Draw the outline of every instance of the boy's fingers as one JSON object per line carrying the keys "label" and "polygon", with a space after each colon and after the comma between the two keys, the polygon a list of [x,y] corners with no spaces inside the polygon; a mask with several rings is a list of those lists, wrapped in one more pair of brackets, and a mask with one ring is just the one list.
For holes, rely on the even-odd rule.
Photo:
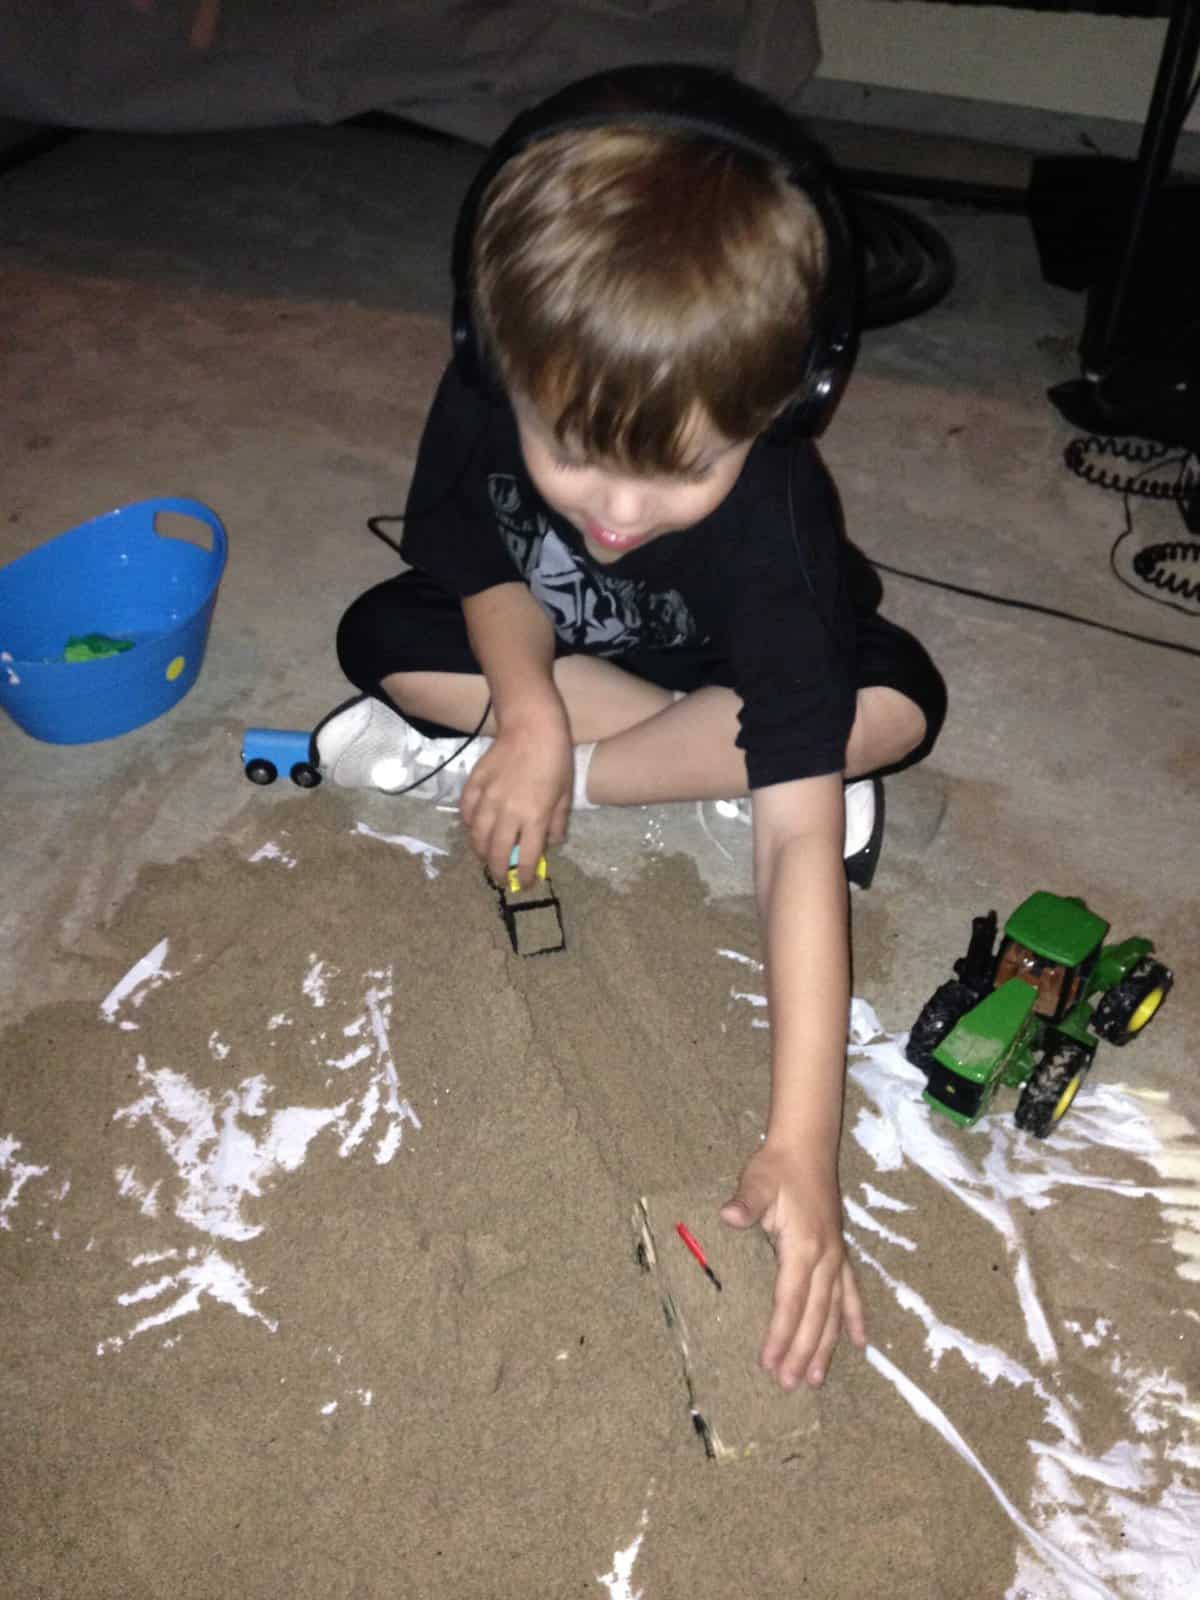
{"label": "boy's fingers", "polygon": [[[734,1194],[720,1209],[719,1215],[722,1221],[736,1229],[745,1229],[761,1221],[768,1210],[775,1193],[773,1185],[767,1180],[756,1180],[753,1174],[744,1173]],[[778,1288],[780,1275],[783,1271],[782,1266],[775,1282]]]}
{"label": "boy's fingers", "polygon": [[477,819],[473,837],[477,852],[485,861],[489,871],[498,885],[506,881],[512,849],[516,839],[515,831],[508,827],[491,811]]}
{"label": "boy's fingers", "polygon": [[787,1390],[796,1387],[810,1368],[819,1349],[831,1317],[835,1275],[819,1265],[807,1277],[805,1298],[785,1332],[786,1345],[776,1369],[779,1380]]}
{"label": "boy's fingers", "polygon": [[773,1306],[762,1354],[762,1365],[782,1378],[782,1364],[793,1349],[798,1328],[801,1324],[810,1298],[811,1267],[786,1258],[781,1260],[776,1279]]}
{"label": "boy's fingers", "polygon": [[570,811],[570,796],[564,795],[556,806],[554,810],[548,835],[549,842],[558,845],[562,844],[566,838]]}
{"label": "boy's fingers", "polygon": [[866,1321],[864,1309],[856,1278],[848,1261],[842,1267],[842,1297],[841,1301],[842,1319],[851,1340],[857,1348],[862,1349],[866,1346]]}
{"label": "boy's fingers", "polygon": [[748,1201],[739,1194],[733,1197],[722,1206],[719,1213],[721,1221],[736,1229],[743,1230],[752,1226],[757,1220]]}
{"label": "boy's fingers", "polygon": [[484,809],[478,808],[467,826],[472,846],[479,858],[494,872],[493,864],[496,848],[493,829],[490,816]]}
{"label": "boy's fingers", "polygon": [[459,814],[465,826],[470,827],[479,803],[479,793],[477,788],[473,787],[471,780],[468,780],[459,799]]}
{"label": "boy's fingers", "polygon": [[819,1387],[825,1380],[843,1322],[843,1310],[840,1291],[835,1290],[824,1327],[815,1353],[804,1371],[805,1380],[811,1387]]}
{"label": "boy's fingers", "polygon": [[541,828],[525,832],[520,836],[519,845],[518,879],[523,889],[528,888],[536,882],[537,866],[544,852],[545,834]]}

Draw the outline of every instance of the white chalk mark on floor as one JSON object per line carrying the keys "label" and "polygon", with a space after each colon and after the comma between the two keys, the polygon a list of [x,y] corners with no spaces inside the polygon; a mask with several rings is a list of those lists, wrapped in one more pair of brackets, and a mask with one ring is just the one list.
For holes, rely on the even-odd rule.
{"label": "white chalk mark on floor", "polygon": [[126,1017],[118,1019],[118,1012],[127,1002],[139,1008],[148,995],[165,982],[178,975],[165,967],[170,941],[164,937],[125,974],[101,1002],[100,1015],[108,1022],[119,1021],[119,1026],[124,1030],[136,1029],[139,1024]]}
{"label": "white chalk mark on floor", "polygon": [[[291,1106],[268,1112],[270,1087],[264,1077],[256,1074],[218,1096],[193,1084],[185,1075],[168,1068],[150,1070],[143,1055],[138,1057],[135,1070],[146,1091],[138,1100],[114,1112],[113,1122],[150,1125],[176,1169],[182,1186],[172,1210],[181,1221],[215,1238],[241,1242],[257,1237],[263,1226],[244,1215],[248,1200],[260,1198],[278,1175],[293,1172],[303,1163],[310,1143],[325,1127],[345,1120],[347,1104],[326,1108]],[[249,1124],[263,1123],[257,1136]]]}
{"label": "white chalk mark on floor", "polygon": [[279,1324],[258,1310],[252,1303],[255,1296],[263,1292],[251,1284],[242,1269],[215,1250],[192,1247],[186,1251],[186,1264],[175,1271],[161,1275],[117,1296],[117,1303],[122,1306],[141,1305],[174,1294],[174,1298],[138,1320],[125,1334],[100,1341],[96,1353],[102,1356],[119,1349],[143,1332],[159,1328],[199,1309],[205,1297],[229,1307],[244,1316],[257,1320],[274,1333]]}
{"label": "white chalk mark on floor", "polygon": [[718,947],[717,953],[724,958],[750,967],[754,970],[760,972],[765,971],[763,962],[757,959],[731,949]]}
{"label": "white chalk mark on floor", "polygon": [[894,1386],[914,1412],[938,1431],[951,1447],[982,1479],[1003,1511],[1030,1545],[1062,1575],[1070,1578],[1074,1600],[1120,1600],[1116,1593],[1030,1524],[941,1408],[936,1405],[926,1393],[874,1346],[868,1345],[865,1354],[869,1363]]}
{"label": "white chalk mark on floor", "polygon": [[436,858],[449,856],[448,849],[410,835],[382,833],[360,820],[354,829],[356,833],[404,850],[410,854],[421,858],[424,873],[427,879],[431,880],[441,875],[436,864]]}
{"label": "white chalk mark on floor", "polygon": [[290,870],[295,868],[299,859],[286,848],[276,841],[272,840],[266,842],[253,853],[248,859],[251,863],[258,863],[264,861],[275,861]]}
{"label": "white chalk mark on floor", "polygon": [[16,1208],[22,1192],[29,1183],[36,1179],[46,1177],[51,1170],[48,1166],[18,1159],[18,1152],[24,1148],[23,1144],[12,1135],[0,1137],[0,1182],[6,1183],[7,1187],[0,1191],[0,1230],[11,1231],[12,1224],[10,1215]]}
{"label": "white chalk mark on floor", "polygon": [[643,1509],[639,1523],[639,1532],[627,1547],[614,1553],[612,1570],[597,1577],[597,1582],[606,1587],[611,1600],[643,1600],[643,1590],[632,1588],[632,1572],[643,1542],[645,1529],[648,1524],[648,1506]]}
{"label": "white chalk mark on floor", "polygon": [[[293,1059],[307,1052],[306,1069],[313,1074],[311,1103],[278,1104],[276,1089],[262,1070],[236,1078],[239,1048],[219,1030],[207,1029],[205,1058],[227,1077],[216,1085],[196,1081],[173,1064],[155,1064],[142,1052],[133,1063],[140,1094],[112,1114],[116,1128],[151,1133],[157,1154],[129,1142],[113,1172],[117,1194],[155,1226],[180,1225],[217,1243],[219,1249],[191,1247],[181,1254],[173,1237],[131,1259],[131,1267],[176,1258],[184,1264],[116,1296],[117,1305],[128,1308],[153,1300],[156,1309],[98,1346],[100,1354],[119,1349],[134,1337],[217,1302],[274,1330],[278,1323],[254,1304],[264,1289],[254,1284],[242,1263],[223,1253],[230,1246],[248,1247],[266,1230],[272,1193],[301,1170],[315,1141],[331,1133],[344,1159],[368,1147],[376,1164],[389,1163],[401,1148],[406,1131],[419,1131],[422,1120],[403,1093],[390,1041],[394,982],[392,968],[369,969],[351,989],[337,966],[311,953],[297,984],[303,1011],[322,1022],[315,1036],[298,1027],[282,1038]],[[124,1004],[140,1004],[166,958],[166,939],[111,992],[104,1015],[113,1021]],[[327,1041],[331,1030],[353,1046],[348,1055],[330,1056]],[[330,1067],[338,1070],[336,1097],[322,1105]],[[267,1035],[278,1040],[279,1013],[268,1022]],[[370,1405],[370,1391],[362,1390],[361,1404]],[[251,1046],[256,1063],[265,1051]]]}

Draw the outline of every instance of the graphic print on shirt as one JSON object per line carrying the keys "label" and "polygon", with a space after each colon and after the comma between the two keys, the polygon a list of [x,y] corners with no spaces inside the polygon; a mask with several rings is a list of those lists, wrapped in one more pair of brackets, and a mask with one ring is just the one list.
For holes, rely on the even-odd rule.
{"label": "graphic print on shirt", "polygon": [[644,583],[596,572],[584,564],[542,513],[525,511],[517,481],[511,474],[491,474],[488,480],[490,502],[506,547],[532,593],[550,616],[558,636],[574,647],[600,654],[620,654],[638,645],[662,650],[700,641],[700,632],[682,595],[676,590],[649,590]]}

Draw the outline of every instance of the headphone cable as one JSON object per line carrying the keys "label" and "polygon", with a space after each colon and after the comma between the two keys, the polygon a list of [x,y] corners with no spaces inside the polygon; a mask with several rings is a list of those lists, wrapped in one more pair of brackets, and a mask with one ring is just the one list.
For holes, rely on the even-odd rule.
{"label": "headphone cable", "polygon": [[397,523],[403,524],[406,519],[405,513],[391,513],[389,514],[375,514],[366,518],[366,525],[370,532],[386,544],[399,555],[403,556],[401,545],[382,529],[384,524]]}
{"label": "headphone cable", "polygon": [[[473,440],[460,465],[459,470],[443,493],[434,497],[423,506],[400,513],[377,513],[366,518],[366,525],[370,532],[403,558],[402,545],[384,531],[384,525],[396,523],[403,525],[410,515],[426,515],[448,501],[460,486],[488,429],[488,423],[486,419]],[[465,735],[458,747],[438,765],[402,789],[389,792],[398,796],[409,792],[439,774],[460,756],[479,738],[492,710],[493,701],[489,694],[483,713],[474,729]]]}
{"label": "headphone cable", "polygon": [[474,729],[464,737],[460,745],[440,763],[413,782],[398,790],[388,791],[393,797],[405,794],[425,783],[439,774],[462,754],[479,737],[492,709],[492,701],[489,695],[483,714]]}
{"label": "headphone cable", "polygon": [[1147,635],[1032,601],[1003,596],[903,569],[881,561],[864,552],[871,564],[881,571],[914,582],[999,606],[1048,616],[1181,654],[1200,657],[1200,648]]}

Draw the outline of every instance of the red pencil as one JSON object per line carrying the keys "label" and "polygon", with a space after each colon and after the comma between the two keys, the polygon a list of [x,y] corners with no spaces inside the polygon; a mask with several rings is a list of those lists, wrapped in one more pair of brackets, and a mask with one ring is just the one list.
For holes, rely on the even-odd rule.
{"label": "red pencil", "polygon": [[699,1264],[718,1292],[722,1292],[722,1284],[708,1263],[705,1255],[701,1247],[684,1223],[676,1222],[676,1230],[680,1238]]}

